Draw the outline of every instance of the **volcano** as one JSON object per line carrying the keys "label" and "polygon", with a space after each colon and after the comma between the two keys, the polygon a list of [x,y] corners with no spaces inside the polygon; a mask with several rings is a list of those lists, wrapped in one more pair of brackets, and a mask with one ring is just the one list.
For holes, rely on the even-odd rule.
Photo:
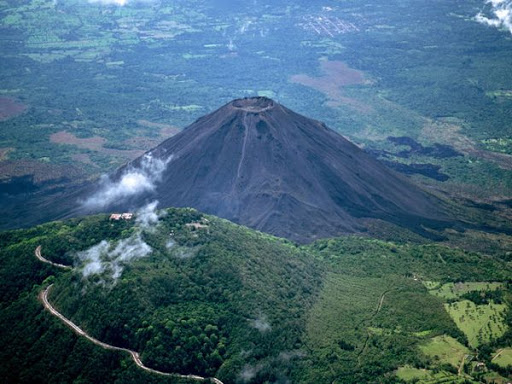
{"label": "volcano", "polygon": [[[106,185],[95,186],[96,191],[88,189],[90,211],[99,200],[102,210],[129,209],[152,199],[157,199],[162,207],[191,207],[261,231],[303,243],[316,239],[364,231],[367,219],[380,219],[425,234],[425,227],[446,226],[450,221],[440,200],[382,164],[355,145],[322,123],[300,115],[268,98],[257,97],[236,100],[199,119],[179,133],[117,171]],[[114,188],[114,194],[109,194],[109,188]]]}

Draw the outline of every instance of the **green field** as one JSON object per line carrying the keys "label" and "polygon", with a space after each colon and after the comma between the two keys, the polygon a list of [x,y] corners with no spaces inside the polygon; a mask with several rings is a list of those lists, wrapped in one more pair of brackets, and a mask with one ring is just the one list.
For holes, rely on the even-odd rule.
{"label": "green field", "polygon": [[471,353],[469,349],[453,338],[446,335],[442,335],[434,338],[423,344],[419,347],[422,353],[433,359],[440,364],[449,364],[458,369],[463,359],[463,358]]}
{"label": "green field", "polygon": [[466,336],[470,345],[475,348],[482,344],[487,343],[503,335],[508,328],[505,322],[505,312],[508,306],[504,304],[496,304],[492,303],[485,305],[478,305],[468,300],[459,301],[445,304],[446,309],[457,325]]}
{"label": "green field", "polygon": [[424,282],[425,286],[426,286],[430,293],[445,300],[456,299],[469,292],[476,291],[491,291],[499,289],[503,287],[503,283],[493,282],[469,282],[447,283],[440,286],[437,282]]}
{"label": "green field", "polygon": [[512,366],[512,348],[503,348],[505,349],[501,349],[495,353],[492,359],[493,363],[494,363],[502,367]]}
{"label": "green field", "polygon": [[419,380],[423,380],[431,378],[431,372],[425,369],[420,369],[409,366],[405,366],[399,368],[396,373],[397,377],[402,380],[406,381]]}
{"label": "green field", "polygon": [[419,384],[464,384],[477,383],[466,376],[460,377],[453,373],[445,371],[440,371],[436,372],[424,369],[419,369],[408,366],[404,366],[399,368],[396,373],[397,377],[402,380]]}
{"label": "green field", "polygon": [[[88,0],[0,0],[0,224],[0,228],[21,227],[26,216],[20,212],[35,195],[59,193],[121,166],[232,99],[257,95],[271,97],[297,112],[326,123],[382,161],[445,199],[475,209],[467,220],[475,229],[442,233],[445,242],[435,244],[404,229],[378,222],[367,234],[387,241],[355,236],[320,240],[303,247],[213,218],[209,233],[189,234],[186,224],[203,216],[195,211],[169,209],[160,229],[142,236],[155,252],[125,265],[118,282],[107,284],[103,275],[84,280],[79,269],[63,272],[34,258],[34,247],[41,245],[47,258],[73,266],[77,255],[106,239],[114,245],[134,232],[135,222],[112,223],[103,215],[0,233],[0,377],[8,383],[55,382],[179,383],[172,378],[161,378],[139,370],[128,356],[99,348],[64,327],[42,307],[36,296],[49,282],[55,282],[55,305],[98,338],[139,351],[147,365],[189,373],[215,374],[226,383],[392,383],[397,379],[424,384],[476,382],[482,372],[457,373],[467,355],[500,372],[486,372],[482,378],[502,384],[512,380],[511,284],[512,232],[487,232],[481,220],[507,229],[512,215],[512,39],[509,31],[477,23],[474,15],[490,3],[482,0],[428,2],[421,0],[315,1],[271,0],[245,1],[129,1],[123,6]],[[35,192],[12,192],[23,177]],[[170,230],[177,236],[173,249],[167,248]],[[44,206],[27,214],[44,218]]]}
{"label": "green field", "polygon": [[505,316],[508,306],[502,302],[502,291],[505,286],[503,283],[495,282],[463,282],[440,284],[434,281],[425,281],[423,282],[429,293],[445,301],[444,307],[457,326],[466,336],[470,345],[474,348],[497,339],[507,331],[508,327],[505,320]]}

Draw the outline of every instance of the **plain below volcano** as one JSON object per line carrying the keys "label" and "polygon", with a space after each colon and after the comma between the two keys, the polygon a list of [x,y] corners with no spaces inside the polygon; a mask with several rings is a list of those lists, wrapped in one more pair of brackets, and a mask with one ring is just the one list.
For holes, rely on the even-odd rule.
{"label": "plain below volcano", "polygon": [[[444,204],[438,199],[388,168],[324,124],[298,114],[270,99],[260,97],[236,100],[201,118],[179,133],[116,172],[107,183],[88,189],[85,195],[90,196],[87,213],[97,210],[107,211],[129,209],[156,198],[162,207],[190,207],[269,233],[301,242],[308,242],[314,239],[364,231],[366,219],[381,219],[426,235],[425,227],[438,228],[450,225],[450,219],[444,212]],[[128,188],[124,195],[121,188]]]}

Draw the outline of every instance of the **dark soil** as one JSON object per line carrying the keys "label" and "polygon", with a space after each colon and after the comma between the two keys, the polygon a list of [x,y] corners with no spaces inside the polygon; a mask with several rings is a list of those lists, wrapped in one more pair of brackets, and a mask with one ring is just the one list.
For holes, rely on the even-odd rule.
{"label": "dark soil", "polygon": [[411,147],[409,150],[401,151],[395,155],[401,157],[408,158],[412,155],[421,155],[436,158],[449,158],[453,157],[462,156],[462,154],[458,152],[451,146],[437,143],[435,143],[431,146],[425,147],[413,139],[409,137],[388,137],[389,141],[397,145],[403,145]]}
{"label": "dark soil", "polygon": [[[267,98],[238,99],[202,118],[149,152],[156,157],[164,159],[174,156],[153,193],[120,203],[110,209],[127,209],[150,199],[158,199],[161,206],[192,207],[262,231],[301,242],[365,230],[364,218],[382,219],[424,234],[426,227],[440,228],[451,224],[440,201],[405,178],[396,173],[320,122],[302,116]],[[113,179],[119,178],[126,169],[140,166],[140,158],[117,171]]]}

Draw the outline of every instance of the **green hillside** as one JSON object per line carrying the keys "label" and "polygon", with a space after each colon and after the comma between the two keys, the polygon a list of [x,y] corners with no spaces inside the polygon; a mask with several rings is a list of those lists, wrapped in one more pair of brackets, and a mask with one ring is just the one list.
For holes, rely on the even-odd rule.
{"label": "green hillside", "polygon": [[[493,363],[494,351],[512,346],[510,263],[482,255],[436,245],[397,244],[368,238],[349,237],[319,241],[304,247],[189,209],[170,209],[157,215],[140,212],[133,220],[114,221],[103,215],[46,224],[30,229],[0,233],[0,346],[0,378],[7,383],[86,383],[195,382],[190,379],[163,376],[140,369],[127,353],[107,350],[72,332],[61,320],[45,310],[38,296],[52,282],[48,301],[67,318],[101,342],[138,352],[144,365],[157,371],[219,378],[224,383],[378,383],[447,378],[453,382],[482,382],[481,376],[506,377],[511,375],[510,367]],[[468,339],[466,322],[459,330],[460,322],[449,309],[458,301],[471,302],[470,308],[490,315],[475,317],[487,331],[477,344]],[[436,293],[443,284],[465,282],[459,296],[445,296]],[[74,268],[67,270],[39,261],[33,254],[40,244],[43,258]],[[500,316],[495,316],[484,307],[500,308]],[[475,369],[476,362],[485,364],[485,370]]]}

